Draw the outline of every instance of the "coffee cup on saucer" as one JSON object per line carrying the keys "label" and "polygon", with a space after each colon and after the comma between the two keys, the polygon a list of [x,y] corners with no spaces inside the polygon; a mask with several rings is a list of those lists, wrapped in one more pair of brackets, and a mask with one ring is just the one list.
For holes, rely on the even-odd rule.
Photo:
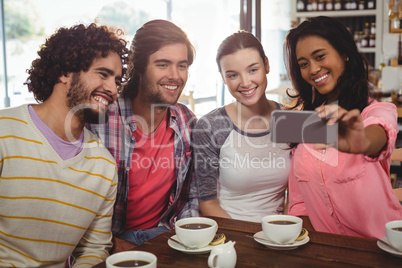
{"label": "coffee cup on saucer", "polygon": [[295,216],[287,215],[271,215],[263,217],[261,224],[263,232],[266,238],[274,243],[279,244],[290,244],[295,242],[299,235],[302,229],[303,222],[301,218]]}
{"label": "coffee cup on saucer", "polygon": [[130,267],[153,268],[157,268],[157,257],[153,254],[149,252],[143,251],[125,251],[110,255],[106,260],[106,268],[111,268]]}
{"label": "coffee cup on saucer", "polygon": [[396,221],[391,221],[385,224],[386,234],[386,236],[389,242],[394,249],[399,251],[402,252],[402,220],[394,220]]}
{"label": "coffee cup on saucer", "polygon": [[213,239],[218,229],[218,225],[215,220],[209,218],[203,217],[191,217],[178,220],[175,224],[175,230],[177,237],[184,246],[194,249],[206,247]]}

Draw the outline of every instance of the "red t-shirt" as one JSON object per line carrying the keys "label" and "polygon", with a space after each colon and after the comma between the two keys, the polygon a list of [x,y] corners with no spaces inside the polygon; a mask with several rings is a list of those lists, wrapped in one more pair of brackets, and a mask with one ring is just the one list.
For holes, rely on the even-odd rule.
{"label": "red t-shirt", "polygon": [[133,133],[136,140],[136,144],[131,159],[129,175],[130,180],[129,185],[126,230],[139,229],[146,229],[156,227],[161,217],[169,203],[171,189],[176,181],[174,155],[174,132],[167,123],[167,116],[166,116],[154,133],[148,135],[144,133],[138,128]]}

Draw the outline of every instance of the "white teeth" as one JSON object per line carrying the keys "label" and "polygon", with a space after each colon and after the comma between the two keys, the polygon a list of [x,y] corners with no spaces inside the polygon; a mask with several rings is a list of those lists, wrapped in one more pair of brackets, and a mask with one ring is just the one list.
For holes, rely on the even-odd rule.
{"label": "white teeth", "polygon": [[108,101],[104,100],[104,99],[97,96],[95,96],[94,99],[99,102],[107,106],[108,105]]}
{"label": "white teeth", "polygon": [[319,78],[315,80],[313,80],[317,83],[325,79],[330,75],[327,74],[323,76],[322,76]]}
{"label": "white teeth", "polygon": [[255,89],[250,89],[252,90],[245,91],[241,91],[241,93],[245,95],[249,95],[254,92]]}
{"label": "white teeth", "polygon": [[161,86],[169,90],[175,90],[179,87],[177,86],[173,86],[163,85]]}

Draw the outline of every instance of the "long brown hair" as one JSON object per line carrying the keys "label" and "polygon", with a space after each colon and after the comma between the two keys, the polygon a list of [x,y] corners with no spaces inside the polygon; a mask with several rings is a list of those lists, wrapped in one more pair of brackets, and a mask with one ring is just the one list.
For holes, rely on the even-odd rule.
{"label": "long brown hair", "polygon": [[321,94],[302,78],[300,69],[296,55],[296,46],[299,39],[308,36],[318,36],[325,39],[336,49],[339,54],[348,58],[345,64],[345,69],[343,73],[339,78],[335,90],[338,90],[338,104],[342,107],[348,110],[358,108],[361,112],[368,104],[369,91],[368,80],[368,65],[366,60],[359,52],[354,41],[352,36],[346,27],[336,19],[323,16],[308,19],[295,28],[290,30],[287,35],[284,44],[284,57],[289,77],[297,94],[296,96],[288,94],[291,98],[296,98],[297,101],[294,107],[301,106],[303,110],[312,110],[326,102],[326,96]]}
{"label": "long brown hair", "polygon": [[128,81],[123,87],[122,96],[132,99],[137,97],[140,78],[145,72],[149,59],[150,55],[154,53],[163,47],[170,44],[181,43],[187,46],[188,65],[190,66],[193,62],[195,54],[195,50],[185,32],[179,27],[170,21],[164,20],[153,20],[144,24],[142,27],[138,29],[133,39],[131,47],[131,55],[130,55],[127,69]]}

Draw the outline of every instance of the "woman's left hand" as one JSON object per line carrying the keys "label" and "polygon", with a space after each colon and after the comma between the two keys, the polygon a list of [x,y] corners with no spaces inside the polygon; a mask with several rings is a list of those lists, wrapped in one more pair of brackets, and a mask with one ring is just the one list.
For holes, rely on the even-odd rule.
{"label": "woman's left hand", "polygon": [[358,154],[377,154],[383,147],[386,144],[387,138],[385,131],[380,125],[372,125],[365,128],[363,122],[360,112],[358,109],[348,111],[335,104],[318,107],[316,110],[321,118],[325,118],[328,119],[327,124],[332,125],[338,122],[338,140],[337,149],[342,152]]}
{"label": "woman's left hand", "polygon": [[337,146],[339,151],[351,153],[361,153],[365,151],[365,134],[363,122],[360,113],[359,109],[348,111],[339,106],[340,105],[332,104],[318,107],[315,111],[319,113],[319,116],[323,119],[327,119],[327,125],[332,125],[338,122],[338,142]]}

